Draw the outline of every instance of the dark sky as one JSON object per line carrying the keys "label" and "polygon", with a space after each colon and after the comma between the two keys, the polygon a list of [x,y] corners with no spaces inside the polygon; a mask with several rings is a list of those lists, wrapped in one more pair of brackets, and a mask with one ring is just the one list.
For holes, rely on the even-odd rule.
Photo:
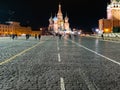
{"label": "dark sky", "polygon": [[12,20],[21,22],[21,25],[26,25],[30,26],[34,29],[39,29],[40,27],[44,27],[48,26],[49,23],[48,20],[52,13],[53,17],[58,10],[58,4],[61,3],[62,7],[62,12],[65,17],[66,11],[68,16],[71,28],[78,28],[82,29],[89,30],[94,27],[97,27],[98,25],[98,20],[101,18],[106,18],[106,5],[111,1],[107,0],[0,0],[0,22],[4,22],[8,20]]}

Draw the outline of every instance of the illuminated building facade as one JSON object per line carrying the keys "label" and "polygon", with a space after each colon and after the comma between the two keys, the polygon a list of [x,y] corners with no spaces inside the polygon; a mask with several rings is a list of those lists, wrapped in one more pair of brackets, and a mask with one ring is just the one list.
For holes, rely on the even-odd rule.
{"label": "illuminated building facade", "polygon": [[23,34],[31,34],[29,35],[39,34],[42,32],[40,31],[34,31],[30,28],[32,27],[27,27],[21,26],[19,22],[15,22],[12,21],[8,22],[5,24],[0,24],[0,36],[8,36],[14,34],[18,35],[19,36]]}
{"label": "illuminated building facade", "polygon": [[111,0],[111,2],[107,7],[107,19],[120,20],[120,1],[118,0]]}
{"label": "illuminated building facade", "polygon": [[56,33],[58,33],[62,31],[65,31],[69,33],[71,31],[69,25],[69,19],[67,15],[66,15],[64,19],[63,18],[62,9],[61,11],[61,6],[59,3],[58,11],[57,15],[54,16],[54,18],[52,18],[52,15],[49,20],[49,25],[48,30],[52,31]]}
{"label": "illuminated building facade", "polygon": [[99,29],[102,30],[104,31],[102,32],[108,33],[113,32],[114,27],[120,27],[120,0],[111,0],[110,4],[107,6],[107,19],[100,19],[99,22]]}

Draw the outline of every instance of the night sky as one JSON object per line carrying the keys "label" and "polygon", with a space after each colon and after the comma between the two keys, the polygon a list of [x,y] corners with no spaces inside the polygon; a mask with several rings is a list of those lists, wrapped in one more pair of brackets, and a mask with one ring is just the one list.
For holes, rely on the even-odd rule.
{"label": "night sky", "polygon": [[9,20],[19,21],[21,24],[27,26],[27,25],[32,27],[32,29],[38,29],[41,27],[47,27],[49,23],[48,20],[50,17],[52,12],[53,18],[56,13],[57,13],[58,9],[58,4],[60,3],[62,6],[62,10],[63,16],[65,16],[67,12],[68,18],[69,16],[70,27],[73,28],[83,29],[87,31],[87,30],[89,31],[92,29],[90,28],[98,27],[98,20],[102,18],[106,18],[106,7],[108,2],[109,4],[110,0],[0,0],[0,22],[2,23]]}

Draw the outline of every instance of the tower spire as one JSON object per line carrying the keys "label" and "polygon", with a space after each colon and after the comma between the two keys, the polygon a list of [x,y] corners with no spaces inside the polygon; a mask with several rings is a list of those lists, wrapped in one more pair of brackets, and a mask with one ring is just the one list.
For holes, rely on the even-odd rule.
{"label": "tower spire", "polygon": [[68,22],[68,18],[67,13],[66,11],[65,22]]}
{"label": "tower spire", "polygon": [[67,16],[67,11],[66,13],[66,18]]}
{"label": "tower spire", "polygon": [[61,8],[61,4],[59,2],[59,5],[58,14],[62,14]]}
{"label": "tower spire", "polygon": [[59,20],[62,20],[63,18],[61,7],[61,4],[59,3],[58,11],[57,16]]}

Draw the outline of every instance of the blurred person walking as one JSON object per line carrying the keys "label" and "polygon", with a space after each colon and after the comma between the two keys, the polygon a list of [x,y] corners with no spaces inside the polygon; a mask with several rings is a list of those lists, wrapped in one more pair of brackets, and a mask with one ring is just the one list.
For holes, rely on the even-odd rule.
{"label": "blurred person walking", "polygon": [[39,34],[38,37],[39,41],[41,38],[41,34]]}

